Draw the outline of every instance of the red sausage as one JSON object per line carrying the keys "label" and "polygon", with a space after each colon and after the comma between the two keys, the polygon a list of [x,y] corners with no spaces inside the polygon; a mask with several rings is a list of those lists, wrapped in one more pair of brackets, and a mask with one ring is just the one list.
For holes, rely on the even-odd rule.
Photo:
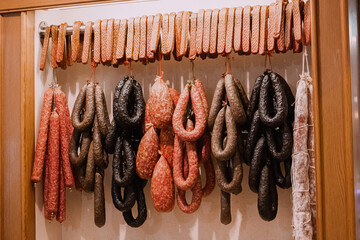
{"label": "red sausage", "polygon": [[59,126],[60,122],[59,120],[59,116],[56,111],[53,111],[50,118],[49,134],[48,149],[49,162],[48,164],[49,171],[46,177],[48,181],[48,210],[50,214],[56,214],[58,207],[59,185],[59,152]]}
{"label": "red sausage", "polygon": [[61,223],[66,220],[66,197],[65,180],[65,175],[63,167],[63,164],[61,164],[62,160],[63,161],[61,157],[60,156],[60,173],[59,196],[58,210],[56,218],[57,221]]}
{"label": "red sausage", "polygon": [[164,157],[165,156],[161,156],[155,166],[151,182],[151,195],[153,202],[155,210],[159,212],[169,212],[173,210],[175,202],[175,189],[171,170],[169,165]]}
{"label": "red sausage", "polygon": [[68,109],[66,109],[66,98],[64,98],[64,94],[63,93],[60,89],[56,89],[55,92],[55,106],[59,114],[60,120],[60,144],[62,161],[63,173],[64,171],[65,184],[68,188],[74,185],[74,179],[69,159],[69,144],[71,136],[71,134],[69,137],[69,124],[71,121],[67,115]]}
{"label": "red sausage", "polygon": [[44,160],[46,148],[48,130],[51,112],[53,95],[54,95],[53,90],[50,88],[45,91],[44,96],[43,104],[41,114],[40,122],[37,139],[35,155],[33,169],[31,180],[34,182],[39,182],[41,179],[44,164]]}

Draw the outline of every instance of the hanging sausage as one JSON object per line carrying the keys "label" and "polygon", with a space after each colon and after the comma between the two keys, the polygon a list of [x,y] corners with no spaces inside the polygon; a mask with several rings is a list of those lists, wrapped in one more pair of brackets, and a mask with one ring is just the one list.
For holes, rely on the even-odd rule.
{"label": "hanging sausage", "polygon": [[45,91],[36,146],[35,155],[31,180],[34,182],[40,182],[43,177],[44,185],[44,214],[46,219],[51,220],[56,216],[56,220],[60,222],[64,221],[66,217],[66,207],[65,186],[70,187],[74,185],[74,180],[72,171],[69,160],[69,141],[72,133],[72,129],[69,111],[65,94],[55,84]]}
{"label": "hanging sausage", "polygon": [[231,223],[231,206],[230,208],[231,193],[235,194],[239,194],[242,190],[241,184],[243,175],[243,171],[242,164],[243,160],[244,144],[242,136],[242,129],[245,130],[247,123],[246,108],[248,104],[248,100],[243,87],[240,82],[233,77],[229,72],[223,76],[218,82],[214,94],[209,114],[208,125],[211,131],[211,149],[212,155],[216,162],[215,169],[217,182],[221,190],[221,212],[220,221],[225,225]]}
{"label": "hanging sausage", "polygon": [[[247,139],[245,150],[245,162],[250,166],[249,179],[249,185],[251,190],[258,194],[258,210],[261,217],[267,221],[271,221],[276,217],[278,205],[278,200],[276,186],[283,188],[289,188],[291,185],[290,171],[292,162],[291,157],[293,143],[292,140],[292,123],[294,119],[294,97],[289,87],[284,79],[278,74],[267,70],[256,79],[247,111],[247,114],[251,123]],[[285,173],[285,177],[281,170],[280,164],[284,164]]]}

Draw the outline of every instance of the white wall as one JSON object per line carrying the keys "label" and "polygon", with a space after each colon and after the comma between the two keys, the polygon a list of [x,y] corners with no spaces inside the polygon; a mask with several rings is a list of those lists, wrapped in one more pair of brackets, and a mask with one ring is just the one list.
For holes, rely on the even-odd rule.
{"label": "white wall", "polygon": [[[55,222],[50,223],[44,220],[43,211],[42,188],[41,184],[36,184],[36,231],[37,239],[163,239],[291,239],[291,190],[278,190],[279,196],[279,208],[277,218],[271,222],[265,222],[259,216],[257,210],[257,195],[251,192],[248,186],[248,167],[244,165],[243,192],[237,196],[232,196],[232,223],[226,226],[220,223],[220,195],[218,186],[209,197],[203,199],[200,209],[196,213],[189,215],[182,213],[176,205],[173,212],[164,214],[157,213],[153,208],[150,193],[150,182],[145,189],[145,193],[148,210],[148,217],[144,225],[137,229],[132,229],[126,225],[120,212],[113,206],[110,193],[111,183],[111,163],[105,174],[106,224],[103,228],[98,229],[93,222],[93,194],[67,190],[67,220],[62,224]],[[241,1],[233,0],[222,1],[208,0],[186,0],[176,1],[157,0],[153,1],[137,1],[94,6],[36,11],[36,26],[42,21],[52,24],[59,24],[66,21],[70,24],[76,20],[86,21],[107,18],[123,18],[184,10],[196,11],[203,8],[216,8],[262,4],[268,4],[275,1],[245,0]],[[76,64],[66,70],[52,70],[48,60],[45,72],[38,71],[41,48],[38,34],[35,34],[35,112],[36,132],[39,124],[43,93],[53,78],[57,77],[60,85],[68,97],[69,105],[71,110],[80,87],[90,78],[91,70],[89,65]],[[264,56],[239,56],[233,53],[234,60],[231,65],[233,74],[240,79],[250,94],[255,78],[264,71]],[[195,60],[195,75],[204,82],[209,103],[211,103],[212,95],[217,81],[224,70],[224,58],[220,57],[216,59]],[[302,54],[294,54],[290,52],[286,54],[276,54],[272,59],[273,70],[277,72],[286,78],[294,92],[297,81],[301,72]],[[96,79],[104,89],[107,100],[109,113],[112,113],[112,99],[113,91],[118,81],[124,77],[126,70],[123,65],[118,68],[99,66],[96,71]],[[181,62],[169,61],[163,61],[163,69],[166,77],[177,90],[181,90],[183,84],[188,78],[191,65],[187,58]],[[149,97],[149,88],[155,77],[157,64],[155,63],[146,66],[140,63],[133,64],[135,78],[143,85],[145,98]]]}

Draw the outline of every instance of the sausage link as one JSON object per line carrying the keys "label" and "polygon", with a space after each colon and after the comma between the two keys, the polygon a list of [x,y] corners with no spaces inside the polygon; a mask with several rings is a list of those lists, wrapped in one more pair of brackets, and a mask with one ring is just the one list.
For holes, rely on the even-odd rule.
{"label": "sausage link", "polygon": [[239,52],[243,49],[241,47],[242,39],[242,29],[243,23],[242,25],[243,15],[243,8],[241,7],[237,7],[235,10],[234,30],[234,38],[233,42],[234,46],[234,50],[235,52]]}
{"label": "sausage link", "polygon": [[101,133],[99,127],[98,119],[96,118],[95,118],[93,130],[93,142],[94,160],[95,164],[98,168],[103,169],[107,168],[108,164],[108,160],[106,152],[104,152],[102,144],[102,140]]}
{"label": "sausage link", "polygon": [[251,45],[250,47],[251,41],[251,6],[245,6],[243,12],[243,18],[242,37],[242,52],[246,54],[250,54],[251,52]]}
{"label": "sausage link", "polygon": [[48,149],[49,163],[49,167],[48,165],[49,170],[48,175],[49,173],[48,181],[49,179],[48,188],[48,210],[50,214],[55,214],[58,208],[59,186],[59,155],[60,151],[59,146],[60,141],[59,140],[60,137],[59,132],[60,131],[59,127],[60,121],[59,116],[56,111],[52,111],[50,119]]}
{"label": "sausage link", "polygon": [[94,57],[93,61],[96,63],[98,63],[100,62],[101,54],[101,20],[96,20],[94,23],[94,28],[93,26],[94,32]]}
{"label": "sausage link", "polygon": [[[124,127],[133,127],[141,125],[144,118],[145,112],[145,102],[143,97],[142,90],[140,85],[137,81],[133,80],[128,80],[124,85],[116,102],[114,97],[114,106],[120,110],[115,112],[114,118],[118,125],[124,125]],[[135,97],[134,102],[134,109],[133,107],[134,113],[131,117],[128,109],[131,94],[134,94]]]}
{"label": "sausage link", "polygon": [[91,45],[92,31],[93,22],[92,21],[88,21],[85,26],[84,39],[82,55],[82,62],[83,64],[87,64],[89,59],[89,53]]}
{"label": "sausage link", "polygon": [[305,3],[304,10],[304,25],[303,27],[304,31],[304,45],[310,45],[311,39],[311,8],[310,1],[308,1]]}
{"label": "sausage link", "polygon": [[176,106],[173,117],[173,126],[175,134],[183,141],[187,141],[192,142],[197,140],[201,137],[205,130],[206,122],[206,118],[201,96],[197,87],[195,86],[192,87],[190,93],[191,97],[191,101],[195,116],[195,122],[196,122],[194,130],[190,131],[185,130],[182,123],[184,114],[185,113],[189,98],[189,84],[187,84],[180,97]]}
{"label": "sausage link", "polygon": [[100,228],[105,225],[106,220],[105,209],[105,205],[104,186],[103,179],[104,177],[102,173],[96,172],[95,175],[94,195],[94,219],[96,226]]}
{"label": "sausage link", "polygon": [[291,157],[284,161],[285,177],[282,173],[280,163],[281,162],[272,160],[271,162],[275,177],[276,185],[280,187],[280,188],[287,189],[291,187],[291,171],[292,161]]}
{"label": "sausage link", "polygon": [[262,170],[261,173],[260,181],[259,185],[258,204],[258,208],[259,214],[262,219],[266,221],[270,221],[274,219],[276,217],[278,208],[278,198],[275,180],[271,166],[268,165],[270,164],[266,164]]}
{"label": "sausage link", "polygon": [[112,121],[109,128],[108,134],[106,135],[104,149],[105,147],[105,151],[109,154],[113,154],[115,149],[116,140],[118,136],[118,132],[117,128],[118,128],[116,124],[115,120],[112,120]]}
{"label": "sausage link", "polygon": [[204,17],[203,32],[202,53],[208,54],[210,47],[210,36],[211,28],[212,10],[210,9],[206,9]]}
{"label": "sausage link", "polygon": [[31,179],[31,181],[35,182],[39,182],[41,179],[42,174],[43,170],[45,153],[46,153],[46,148],[47,138],[49,126],[53,97],[54,93],[52,89],[50,88],[45,91],[43,99],[43,104],[41,112],[40,123],[38,131],[34,161],[32,174]]}
{"label": "sausage link", "polygon": [[[284,86],[277,74],[273,73],[270,73],[270,78],[264,77],[260,90],[259,109],[259,115],[261,120],[266,126],[273,127],[277,127],[281,125],[284,121],[287,116],[288,112],[288,104],[285,92]],[[270,116],[270,109],[272,109],[272,105],[273,103],[271,93],[271,87],[273,91],[276,103],[275,116]]]}
{"label": "sausage link", "polygon": [[151,178],[154,168],[158,159],[159,140],[154,128],[152,126],[145,134],[141,140],[138,150],[136,160],[136,170],[139,177],[143,179],[147,179]]}
{"label": "sausage link", "polygon": [[225,77],[225,86],[227,98],[229,102],[231,108],[232,115],[236,123],[237,123],[241,125],[245,124],[247,120],[245,111],[243,106],[241,100],[238,90],[232,75],[228,73]]}
{"label": "sausage link", "polygon": [[158,48],[158,44],[160,35],[160,31],[162,15],[160,14],[156,14],[153,21],[151,34],[150,51],[154,53],[156,53]]}
{"label": "sausage link", "polygon": [[[46,151],[44,159],[44,173],[43,192],[43,199],[44,211],[44,215],[45,219],[52,220],[54,216],[52,215],[51,214],[48,209],[49,199],[48,201],[49,193],[49,155],[48,151]],[[60,173],[59,174],[60,176]]]}
{"label": "sausage link", "polygon": [[154,54],[151,50],[150,46],[151,42],[152,32],[154,17],[153,15],[149,15],[147,19],[147,33],[146,50],[146,55],[149,60],[155,59],[154,58]]}
{"label": "sausage link", "polygon": [[258,138],[259,140],[261,124],[258,110],[256,110],[253,117],[248,134],[245,148],[245,162],[248,166],[250,163],[250,161],[252,157],[255,146],[257,143]]}
{"label": "sausage link", "polygon": [[[83,165],[85,161],[89,151],[91,141],[91,131],[89,130],[86,131],[81,134],[81,133],[74,129],[73,133],[69,146],[69,157],[71,164],[75,167],[79,167]],[[78,154],[78,150],[80,141],[80,137],[81,137],[81,141],[80,154]]]}
{"label": "sausage link", "polygon": [[196,27],[197,17],[197,13],[191,13],[190,28],[189,48],[189,58],[190,60],[194,60],[196,57],[196,31],[197,25]]}
{"label": "sausage link", "polygon": [[227,54],[231,53],[232,49],[233,49],[234,29],[235,10],[235,8],[229,8],[228,11],[227,21],[226,30],[226,38],[225,49],[225,53]]}
{"label": "sausage link", "polygon": [[50,28],[48,25],[45,29],[45,31],[43,45],[41,53],[40,68],[41,71],[43,71],[45,67],[46,60],[48,48],[50,35]]}
{"label": "sausage link", "polygon": [[74,185],[74,179],[69,158],[69,144],[72,133],[69,128],[70,123],[69,110],[67,106],[67,101],[64,93],[58,88],[57,88],[54,93],[55,106],[59,115],[60,119],[60,143],[62,162],[63,169],[65,181],[65,186],[70,187]]}
{"label": "sausage link", "polygon": [[[184,163],[183,155],[183,151],[182,146],[183,144],[180,138],[175,134],[174,151],[173,168],[174,182],[180,189],[185,190],[191,189],[196,183],[197,179],[199,175],[198,166],[198,162],[199,164],[196,148],[196,142],[185,142],[186,148],[187,156],[189,163],[189,176],[186,178],[184,178],[183,173],[183,161]],[[191,132],[194,127],[192,121],[188,118],[187,125],[187,130]]]}
{"label": "sausage link", "polygon": [[237,90],[239,94],[241,101],[245,114],[246,114],[246,112],[248,108],[249,104],[249,100],[243,86],[240,81],[239,79],[235,78],[233,78],[234,81],[237,87]]}
{"label": "sausage link", "polygon": [[260,12],[261,6],[258,5],[253,7],[251,15],[252,19],[251,20],[251,53],[256,54],[259,52],[259,48],[260,32],[260,18],[261,20]]}
{"label": "sausage link", "polygon": [[218,54],[222,54],[225,52],[226,38],[227,28],[226,30],[227,25],[228,9],[229,8],[222,8],[219,13],[218,26],[217,45],[217,52]]}
{"label": "sausage link", "polygon": [[[287,121],[286,120],[282,126],[280,126],[279,130],[275,130],[271,128],[266,128],[265,133],[267,145],[269,149],[269,152],[273,158],[279,161],[285,161],[291,156],[293,143],[292,133],[292,129]],[[281,136],[281,140],[278,144],[274,136],[275,135]]]}
{"label": "sausage link", "polygon": [[52,60],[51,63],[53,68],[57,68],[58,66],[57,61],[56,63],[57,54],[58,36],[58,26],[54,25],[49,26],[51,27],[51,60]]}
{"label": "sausage link", "polygon": [[[211,145],[212,153],[215,158],[220,161],[224,161],[228,160],[235,154],[237,143],[237,131],[235,122],[232,117],[231,111],[229,106],[227,107],[223,107],[220,111],[215,121],[214,127],[212,132]],[[222,145],[222,137],[224,122],[226,123],[227,137],[228,141],[223,150]]]}
{"label": "sausage link", "polygon": [[96,116],[98,121],[99,127],[101,133],[103,137],[107,136],[110,123],[109,115],[108,114],[106,101],[105,96],[103,91],[99,85],[96,85],[95,88],[95,92],[94,96],[95,102],[95,108]]}
{"label": "sausage link", "polygon": [[171,97],[173,103],[175,107],[176,107],[178,100],[180,96],[180,95],[177,90],[173,89],[174,88],[169,88],[169,90]]}
{"label": "sausage link", "polygon": [[87,159],[86,167],[86,171],[83,186],[83,190],[86,192],[92,192],[94,191],[95,165],[95,164],[93,145],[95,143],[91,142]]}
{"label": "sausage link", "polygon": [[197,14],[196,33],[196,51],[197,55],[203,54],[202,53],[203,38],[204,30],[204,17],[205,11],[204,9],[200,9]]}
{"label": "sausage link", "polygon": [[206,119],[208,119],[209,115],[209,109],[206,96],[205,90],[203,85],[201,81],[199,80],[201,79],[195,79],[195,86],[196,86],[201,97],[202,102],[205,113]]}
{"label": "sausage link", "polygon": [[[116,149],[114,157],[113,168],[113,177],[118,186],[121,187],[129,185],[134,179],[136,174],[136,170],[135,153],[132,146],[127,138],[118,138],[116,145]],[[120,174],[121,167],[123,172],[124,173]],[[114,167],[114,164],[118,164],[119,165]],[[121,155],[123,151],[124,156],[121,156]],[[116,168],[119,171],[115,171]],[[116,159],[117,162],[115,162],[115,157]]]}
{"label": "sausage link", "polygon": [[210,54],[214,54],[217,53],[217,44],[218,28],[219,10],[220,9],[213,9],[211,15],[211,19],[210,36],[210,43],[209,52]]}
{"label": "sausage link", "polygon": [[82,24],[82,22],[80,21],[75,21],[73,25],[72,40],[72,61],[75,62],[77,61],[79,51],[80,39],[80,28]]}
{"label": "sausage link", "polygon": [[174,111],[174,107],[168,87],[162,78],[157,76],[155,80],[155,84],[152,86],[151,91],[150,97],[152,100],[148,103],[150,104],[149,108],[149,112],[151,121],[157,128],[170,127]]}
{"label": "sausage link", "polygon": [[249,186],[251,190],[255,193],[258,193],[259,189],[259,184],[260,180],[261,172],[266,162],[265,161],[265,156],[266,142],[265,137],[261,137],[257,142],[254,151],[250,164],[249,177]]}
{"label": "sausage link", "polygon": [[[179,188],[178,187],[177,202],[179,207],[181,211],[182,211],[189,214],[195,212],[200,206],[202,198],[202,192],[200,175],[199,174],[195,180],[195,185],[189,189],[192,191],[192,200],[190,204],[188,204],[185,197],[186,191]],[[182,175],[183,177],[188,179],[189,177],[190,166],[190,162],[188,162],[189,158],[185,158],[183,162],[183,171]]]}
{"label": "sausage link", "polygon": [[[94,87],[93,83],[89,83],[82,88],[74,104],[74,105],[71,118],[74,128],[80,132],[82,132],[89,128],[93,122],[95,114],[95,106],[94,91]],[[81,122],[80,120],[80,116],[81,110],[82,109],[85,104],[85,106],[84,118]]]}
{"label": "sausage link", "polygon": [[228,161],[222,161],[217,160],[217,164],[215,164],[216,172],[216,176],[218,184],[221,190],[229,193],[233,193],[235,191],[241,191],[241,184],[243,176],[243,171],[240,153],[238,149],[237,149],[234,156],[229,161],[231,161],[233,171],[232,178],[229,182],[227,179],[228,179],[227,175],[228,167]]}
{"label": "sausage link", "polygon": [[259,54],[263,55],[266,53],[267,49],[267,42],[268,26],[269,10],[269,6],[261,6],[260,24],[260,28],[259,47]]}
{"label": "sausage link", "polygon": [[112,182],[111,191],[113,203],[116,208],[120,211],[124,212],[127,211],[131,211],[131,209],[134,205],[136,200],[136,193],[134,184],[129,184],[128,186],[124,187],[124,196],[121,196],[121,187],[119,187],[116,183],[113,177]]}
{"label": "sausage link", "polygon": [[66,191],[65,184],[66,186],[65,179],[65,174],[62,162],[62,159],[60,155],[60,169],[59,177],[60,181],[59,188],[58,212],[57,210],[56,220],[61,223],[66,220]]}
{"label": "sausage link", "polygon": [[210,130],[212,130],[214,125],[215,120],[221,108],[222,102],[223,98],[224,100],[225,90],[225,79],[223,78],[221,78],[218,82],[215,89],[211,105],[209,112],[208,121],[208,126]]}
{"label": "sausage link", "polygon": [[145,15],[140,18],[140,41],[139,58],[141,60],[146,60],[146,51],[147,29],[147,16]]}
{"label": "sausage link", "polygon": [[266,71],[265,73],[257,77],[253,88],[249,103],[247,110],[247,115],[249,119],[249,121],[252,121],[254,115],[256,110],[258,109],[259,100],[261,84],[262,84],[264,78],[268,78],[270,77],[266,74],[268,73]]}
{"label": "sausage link", "polygon": [[173,210],[175,202],[175,189],[171,169],[164,156],[161,156],[155,166],[151,182],[151,196],[154,206],[155,210],[159,212],[170,212]]}
{"label": "sausage link", "polygon": [[220,201],[221,205],[221,207],[220,220],[222,224],[226,225],[230,223],[231,223],[232,219],[231,214],[231,208],[230,204],[231,200],[231,194],[224,191],[221,191]]}
{"label": "sausage link", "polygon": [[160,131],[160,137],[159,135],[160,143],[160,149],[161,153],[163,156],[167,161],[170,167],[171,170],[173,166],[173,159],[174,145],[174,141],[175,135],[173,130],[170,126],[169,128],[162,128]]}
{"label": "sausage link", "polygon": [[147,217],[147,210],[144,192],[143,191],[143,183],[140,182],[144,180],[137,179],[136,184],[136,198],[138,211],[138,215],[135,220],[132,214],[131,210],[123,212],[123,216],[126,223],[130,226],[134,228],[140,227],[145,221]]}
{"label": "sausage link", "polygon": [[201,162],[204,166],[206,178],[206,182],[204,187],[202,189],[202,197],[206,197],[210,195],[213,191],[215,187],[215,181],[216,183],[215,177],[215,173],[213,161],[210,159],[206,161]]}

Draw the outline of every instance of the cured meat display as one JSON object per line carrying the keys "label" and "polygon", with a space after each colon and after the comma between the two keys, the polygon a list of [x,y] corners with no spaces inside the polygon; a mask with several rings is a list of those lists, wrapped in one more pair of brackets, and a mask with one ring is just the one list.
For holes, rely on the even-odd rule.
{"label": "cured meat display", "polygon": [[[278,187],[284,189],[292,188],[292,226],[294,239],[316,239],[316,204],[314,123],[312,81],[309,72],[300,75],[295,98],[286,80],[279,74],[268,69],[256,79],[252,87],[250,69],[242,69],[248,77],[238,78],[243,73],[231,73],[230,63],[233,59],[230,54],[242,55],[259,54],[265,58],[265,66],[274,53],[284,53],[291,50],[296,53],[303,51],[306,58],[306,46],[311,44],[311,7],[309,1],[295,0],[290,2],[278,0],[268,6],[249,6],[215,9],[202,9],[197,12],[184,11],[121,19],[112,18],[85,22],[75,21],[70,32],[67,23],[45,27],[43,48],[40,57],[40,69],[44,70],[47,65],[63,69],[76,63],[90,64],[95,69],[100,64],[119,68],[120,64],[129,64],[128,75],[114,83],[109,80],[104,88],[111,97],[112,111],[108,112],[105,93],[97,81],[89,81],[77,92],[71,116],[65,94],[54,84],[44,94],[31,179],[34,183],[43,181],[44,213],[46,219],[62,222],[66,219],[66,187],[75,186],[78,191],[93,194],[94,224],[100,228],[106,224],[105,195],[110,191],[114,207],[119,211],[128,226],[135,228],[143,226],[149,215],[173,212],[176,204],[181,213],[189,214],[202,211],[201,204],[208,208],[209,196],[217,186],[221,189],[217,198],[220,205],[220,222],[227,226],[235,219],[231,201],[242,196],[244,172],[250,189],[257,204],[258,218],[269,222],[276,218],[278,210]],[[161,59],[179,61],[189,59],[192,65],[191,77],[186,81],[183,74],[171,76],[172,84],[164,78]],[[203,69],[204,82],[194,76],[194,60],[220,57],[224,57],[226,69],[219,79],[213,79],[215,70],[205,69],[215,65],[208,65]],[[147,63],[158,61],[157,74],[154,80],[144,73],[138,82],[132,74],[131,62]],[[110,160],[111,166],[111,184],[104,177]],[[147,209],[146,198],[150,199],[156,212],[152,213]],[[46,64],[48,48],[52,48],[50,62]],[[149,89],[149,98],[145,101],[144,95]],[[212,99],[206,96],[212,88]],[[254,64],[247,64],[245,68],[251,68]]]}
{"label": "cured meat display", "polygon": [[72,129],[69,111],[65,94],[61,91],[59,87],[55,86],[52,88],[48,88],[44,94],[40,122],[37,139],[33,169],[31,177],[31,181],[36,182],[44,181],[44,190],[43,194],[44,200],[44,214],[46,219],[51,220],[55,217],[57,221],[62,222],[66,219],[66,207],[65,186],[70,187],[74,185],[74,180],[72,171],[69,160],[69,143],[72,133]]}
{"label": "cured meat display", "polygon": [[[52,68],[71,66],[73,62],[87,63],[90,56],[91,63],[117,67],[126,60],[140,61],[144,63],[153,62],[157,59],[161,60],[163,54],[165,60],[169,60],[172,51],[174,59],[180,61],[183,56],[193,60],[197,57],[204,58],[208,57],[212,58],[222,55],[229,54],[233,51],[239,54],[265,54],[272,51],[285,52],[293,49],[294,52],[302,52],[302,45],[310,45],[311,27],[311,17],[310,0],[305,3],[300,0],[293,0],[292,2],[284,1],[277,1],[269,6],[248,6],[244,7],[200,10],[196,13],[194,12],[184,11],[130,18],[121,20],[112,18],[87,22],[85,26],[85,31],[81,32],[80,27],[84,24],[80,21],[75,21],[72,30],[72,41],[64,45],[67,24],[65,23],[59,26],[51,25],[52,51]],[[45,58],[47,51],[50,34],[50,28],[45,28],[43,33],[44,37],[44,42],[40,66],[40,70],[44,70]],[[70,62],[62,61],[63,53],[71,52]],[[93,54],[89,55],[89,46],[93,46],[91,50]]]}
{"label": "cured meat display", "polygon": [[74,129],[69,147],[69,154],[71,163],[75,173],[77,191],[94,192],[94,221],[97,227],[102,227],[106,221],[105,210],[104,187],[104,171],[108,165],[108,155],[105,149],[105,138],[109,132],[110,124],[104,92],[98,84],[94,82],[87,82],[81,89],[77,97],[72,111],[71,120]]}
{"label": "cured meat display", "polygon": [[231,194],[239,194],[242,190],[241,184],[243,176],[243,169],[242,164],[244,156],[244,141],[242,135],[242,131],[247,129],[247,118],[246,111],[249,101],[241,83],[230,74],[224,74],[217,83],[210,110],[207,124],[211,131],[211,150],[213,158],[216,162],[215,166],[217,182],[221,190],[221,212],[220,221],[225,225],[231,223],[231,205],[230,207]]}
{"label": "cured meat display", "polygon": [[[117,84],[115,91],[113,102],[113,117],[105,142],[105,148],[108,153],[114,154],[112,166],[112,176],[111,193],[114,206],[123,213],[123,216],[127,224],[132,227],[140,227],[145,221],[147,217],[147,211],[143,189],[148,181],[140,179],[136,172],[136,158],[142,133],[142,127],[145,115],[145,103],[141,86],[133,77],[126,77]],[[138,204],[138,216],[134,218],[131,211],[136,201]]]}
{"label": "cured meat display", "polygon": [[[253,192],[258,194],[258,208],[259,214],[264,220],[269,221],[273,220],[277,216],[278,202],[278,196],[276,186],[286,189],[291,187],[291,176],[290,174],[292,162],[291,156],[293,143],[292,138],[292,123],[294,120],[294,108],[293,104],[295,100],[290,88],[282,77],[277,73],[267,70],[256,79],[247,111],[247,115],[250,123],[250,127],[247,138],[245,149],[245,163],[250,166],[249,177],[249,187]],[[285,177],[282,172],[280,164],[282,164],[285,171]]]}

